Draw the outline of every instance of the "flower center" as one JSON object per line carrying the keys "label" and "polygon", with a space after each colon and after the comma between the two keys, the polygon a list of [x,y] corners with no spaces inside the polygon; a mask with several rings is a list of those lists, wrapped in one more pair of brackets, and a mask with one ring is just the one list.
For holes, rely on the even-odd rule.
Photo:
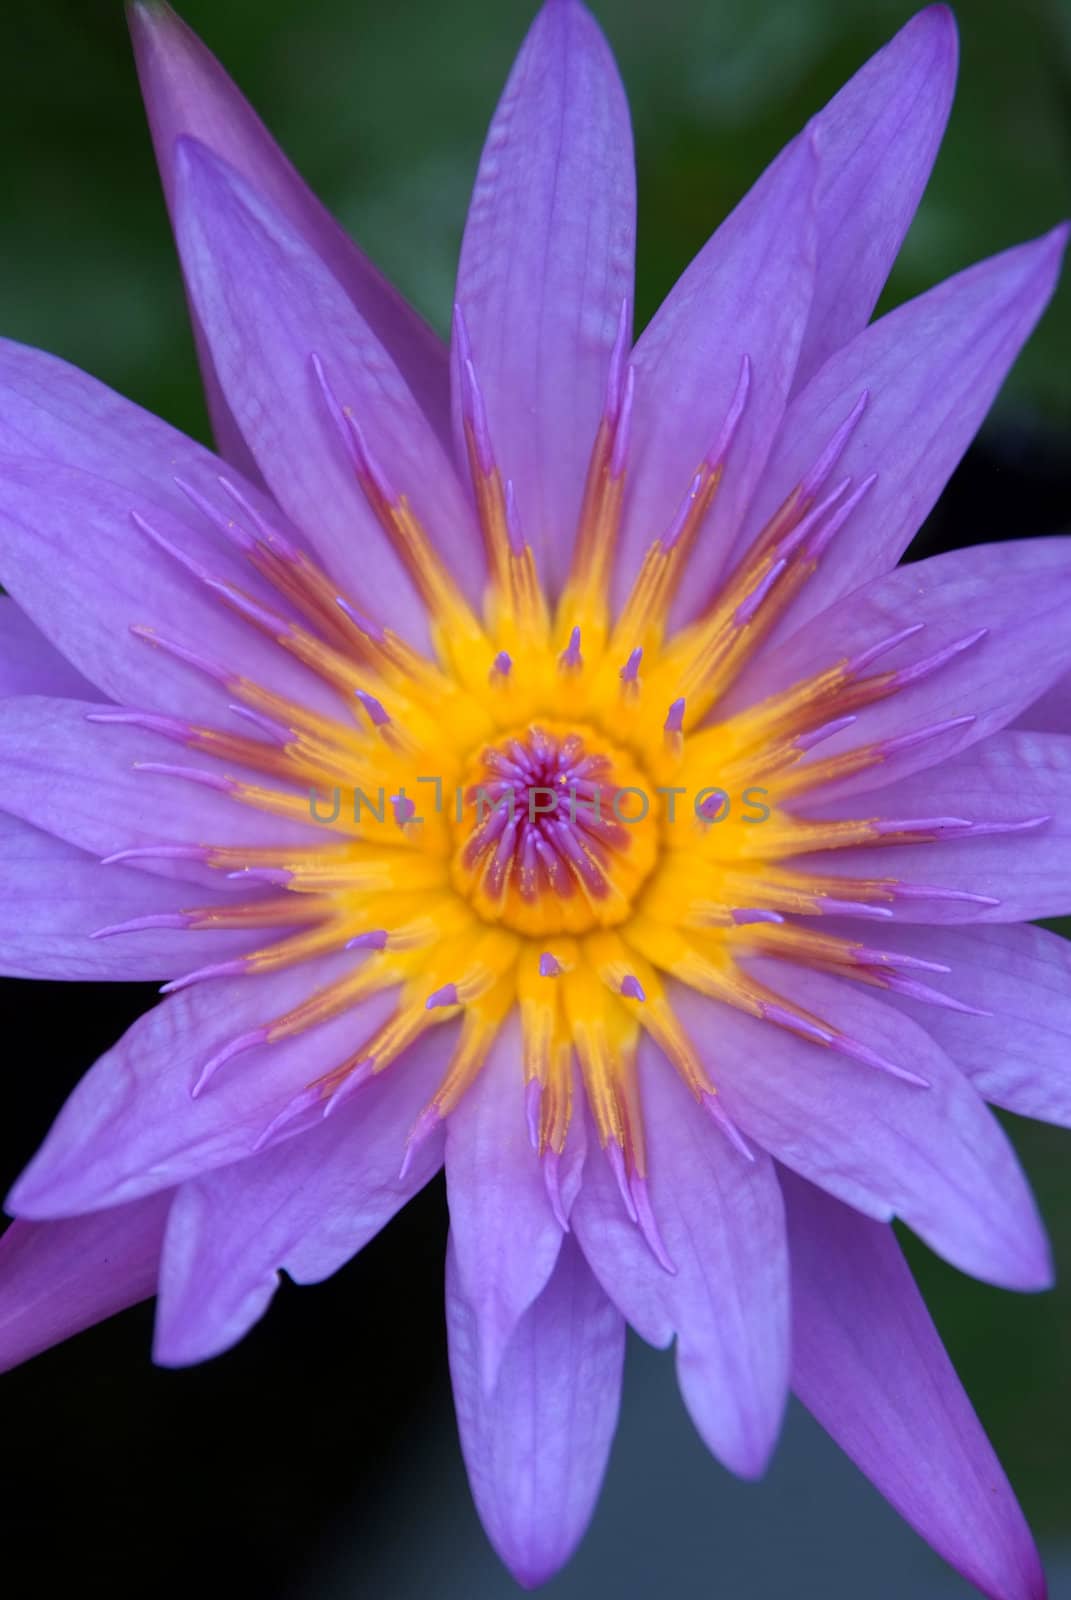
{"label": "flower center", "polygon": [[580,933],[621,923],[629,915],[635,894],[654,866],[659,849],[648,783],[631,758],[594,729],[540,721],[507,733],[481,749],[465,775],[452,871],[454,884],[482,918],[527,934]]}

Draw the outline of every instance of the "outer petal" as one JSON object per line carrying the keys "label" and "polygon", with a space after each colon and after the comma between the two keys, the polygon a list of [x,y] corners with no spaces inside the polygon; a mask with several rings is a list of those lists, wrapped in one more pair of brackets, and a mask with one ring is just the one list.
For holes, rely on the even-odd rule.
{"label": "outer petal", "polygon": [[622,602],[650,544],[669,527],[701,461],[717,441],[739,381],[744,357],[751,363],[748,396],[711,512],[699,534],[677,609],[681,619],[703,604],[743,513],[763,476],[767,457],[782,422],[811,302],[815,268],[814,189],[817,167],[812,142],[805,137],[784,151],[724,222],[682,276],[639,340],[633,358],[636,374],[633,438],[614,597]]}
{"label": "outer petal", "polygon": [[676,1333],[678,1377],[686,1406],[706,1444],[731,1469],[748,1478],[762,1474],[777,1438],[787,1393],[789,1352],[788,1260],[781,1198],[772,1161],[760,1151],[752,1164],[730,1146],[698,1107],[655,1047],[641,1047],[641,1083],[649,1162],[651,1210],[675,1273],[658,1264],[636,1226],[628,1220],[607,1163],[597,1153],[589,1160],[573,1219],[581,1248],[606,1291],[636,1330],[653,1343],[664,1344]]}
{"label": "outer petal", "polygon": [[12,1222],[0,1241],[0,1370],[6,1370],[154,1293],[160,1250],[171,1193],[164,1192],[125,1206],[55,1222]]}
{"label": "outer petal", "polygon": [[[113,1049],[99,1060],[72,1093],[34,1159],[18,1181],[6,1204],[17,1215],[45,1220],[116,1204],[178,1183],[207,1170],[245,1159],[267,1126],[309,1083],[351,1055],[389,1014],[392,1001],[380,996],[307,1033],[269,1045],[254,1046],[223,1068],[196,1100],[189,1093],[203,1066],[225,1045],[275,1018],[352,967],[351,958],[338,956],[314,961],[291,971],[209,983],[174,994],[137,1021]],[[315,1109],[304,1119],[307,1126],[320,1120]]]}
{"label": "outer petal", "polygon": [[952,100],[958,53],[954,16],[945,5],[932,5],[912,18],[889,43],[866,63],[809,125],[820,162],[816,199],[818,265],[813,302],[793,388],[802,388],[829,356],[861,331],[868,321],[916,209],[942,139]]}
{"label": "outer petal", "polygon": [[105,926],[149,915],[179,913],[204,895],[196,895],[189,885],[164,883],[157,877],[118,866],[107,868],[80,850],[13,817],[0,813],[0,972],[8,976],[59,980],[132,981],[170,977],[204,964],[240,954],[264,935],[221,932],[198,933],[181,927],[148,929],[114,938],[94,940],[89,936]]}
{"label": "outer petal", "polygon": [[[632,295],[635,219],[635,180],[628,106],[609,47],[590,13],[576,0],[547,0],[531,27],[492,121],[475,185],[459,263],[457,299],[464,313],[497,460],[505,477],[514,480],[521,519],[546,579],[555,589],[567,570],[589,456],[604,403],[609,359],[623,305]],[[464,461],[457,406],[458,354],[453,352],[456,423]]]}
{"label": "outer petal", "polygon": [[922,1024],[988,1100],[1025,1116],[1071,1126],[1071,940],[1028,924],[947,929],[898,927],[882,940],[891,948],[948,964],[950,975],[934,982],[954,998],[978,1009],[979,1015],[966,1015],[897,997],[895,1002]]}
{"label": "outer petal", "polygon": [[[136,512],[196,564],[274,607],[275,596],[205,515],[194,508],[175,480],[180,477],[222,512],[236,514],[217,477],[223,466],[214,455],[70,365],[25,347],[0,340],[0,581],[46,636],[79,671],[115,700],[193,714],[221,711],[232,697],[215,682],[130,635],[132,623],[150,627],[300,702],[325,709],[337,703],[315,677],[233,612],[132,523]],[[293,532],[265,496],[229,473],[256,512],[293,539]]]}
{"label": "outer petal", "polygon": [[[223,158],[271,202],[329,267],[377,338],[383,344],[444,442],[449,438],[448,376],[445,347],[318,201],[216,59],[167,4],[139,3],[130,7],[129,20],[148,117],[169,209],[174,207],[176,141],[186,134],[197,138]],[[195,325],[205,381],[217,435],[227,456],[241,463],[247,451],[224,399],[202,330]]]}
{"label": "outer petal", "polygon": [[728,696],[718,716],[749,706],[841,661],[861,654],[919,623],[925,630],[882,656],[872,671],[895,670],[928,660],[949,647],[974,641],[920,680],[861,711],[852,727],[821,745],[821,757],[970,715],[975,720],[944,739],[922,741],[837,787],[838,795],[878,787],[932,764],[1005,726],[1071,662],[1071,631],[1064,625],[1071,600],[1071,540],[1049,537],[954,551],[897,569],[853,592],[850,601],[838,602],[778,646],[760,655]]}
{"label": "outer petal", "polygon": [[799,859],[835,874],[896,879],[907,884],[933,885],[997,899],[995,906],[949,900],[899,901],[893,909],[903,921],[981,921],[1009,922],[1061,915],[1071,911],[1071,735],[1000,732],[936,767],[854,799],[807,808],[822,816],[957,817],[974,823],[978,834],[949,835],[926,844],[853,849]]}
{"label": "outer petal", "polygon": [[1017,725],[1032,730],[1046,732],[1071,733],[1071,672],[1057,680],[1017,718]]}
{"label": "outer petal", "polygon": [[865,391],[868,404],[836,467],[836,478],[850,476],[857,482],[876,472],[878,480],[823,557],[820,568],[779,623],[781,636],[863,582],[892,568],[922,523],[987,412],[1008,371],[1052,295],[1068,231],[1062,227],[1043,237],[979,263],[881,318],[833,356],[792,403],[736,546],[739,555],[798,485]]}
{"label": "outer petal", "polygon": [[1010,1144],[978,1094],[925,1032],[897,1011],[837,979],[766,960],[752,963],[757,976],[774,990],[891,1061],[924,1076],[932,1086],[925,1090],[720,1004],[678,989],[674,1001],[733,1120],[780,1161],[869,1216],[886,1221],[897,1214],[946,1260],[973,1275],[1008,1288],[1040,1289],[1052,1281],[1046,1240],[1034,1202]]}
{"label": "outer petal", "polygon": [[433,1035],[417,1044],[395,1068],[372,1080],[329,1119],[247,1161],[211,1171],[180,1186],[169,1220],[161,1265],[154,1359],[165,1365],[184,1365],[212,1357],[239,1340],[266,1310],[283,1271],[299,1283],[321,1282],[354,1256],[435,1173],[442,1161],[442,1136],[430,1138],[415,1151],[404,1178],[399,1177],[407,1136],[424,1102],[431,1096],[442,1070],[442,1040]]}
{"label": "outer petal", "polygon": [[453,1248],[447,1256],[447,1315],[450,1363],[462,1448],[477,1509],[493,1546],[520,1584],[532,1588],[547,1580],[569,1559],[588,1525],[597,1498],[617,1420],[624,1349],[624,1323],[598,1287],[573,1240],[566,1238],[550,1281],[516,1327],[492,1395],[484,1393],[478,1319],[462,1290]]}
{"label": "outer petal", "polygon": [[[235,777],[250,776],[196,752],[192,752],[127,725],[88,722],[86,714],[107,709],[82,702],[27,696],[0,702],[0,808],[99,857],[127,848],[151,844],[322,844],[324,836],[316,823],[300,824],[262,812],[200,782],[134,769],[137,761],[175,762],[215,780],[232,770]],[[211,882],[216,892],[235,887],[198,862],[168,859],[139,863],[161,874]]]}
{"label": "outer petal", "polygon": [[470,595],[477,594],[482,576],[482,558],[472,515],[449,460],[391,358],[324,264],[281,214],[201,144],[185,138],[176,153],[176,230],[190,292],[207,337],[223,392],[265,478],[281,504],[307,535],[336,581],[346,583],[376,617],[423,643],[427,624],[408,574],[365,497],[316,377],[312,359],[319,356],[338,403],[351,409],[369,448],[398,494],[403,494]]}
{"label": "outer petal", "polygon": [[1045,1583],[1036,1549],[1010,1486],[958,1380],[890,1228],[863,1218],[787,1172],[784,1177],[793,1272],[793,1388],[827,1431],[912,1527],[990,1600],[1044,1600]]}
{"label": "outer petal", "polygon": [[98,693],[43,635],[12,599],[0,595],[0,697],[25,694],[40,694],[64,697],[97,699]]}
{"label": "outer petal", "polygon": [[485,1066],[447,1122],[446,1169],[454,1255],[460,1290],[476,1320],[485,1389],[492,1390],[504,1352],[520,1318],[547,1284],[561,1246],[563,1232],[551,1208],[538,1156],[531,1146],[526,1129],[519,1023],[514,1015],[496,1037]]}

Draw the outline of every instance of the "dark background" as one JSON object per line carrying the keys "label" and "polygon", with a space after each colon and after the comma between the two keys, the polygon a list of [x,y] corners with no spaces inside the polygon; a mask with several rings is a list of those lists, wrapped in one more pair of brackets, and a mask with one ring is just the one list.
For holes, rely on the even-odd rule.
{"label": "dark background", "polygon": [[[223,1589],[268,1596],[504,1596],[518,1592],[483,1544],[468,1497],[453,1430],[441,1309],[445,1203],[435,1184],[348,1268],[320,1288],[282,1287],[267,1318],[237,1350],[201,1368],[169,1373],[150,1367],[151,1306],[128,1313],[3,1379],[0,1563],[12,1595],[85,1585],[121,1596]],[[0,22],[1,332],[62,354],[199,437],[207,433],[178,277],[118,2],[111,0],[7,0]],[[183,13],[227,63],[319,192],[432,321],[445,330],[464,208],[487,119],[533,7],[513,0],[301,0],[188,0]],[[764,1486],[740,1486],[706,1457],[675,1399],[670,1359],[631,1346],[622,1423],[602,1504],[582,1553],[549,1595],[772,1600],[790,1594],[894,1600],[966,1596],[968,1587],[947,1573],[802,1415],[791,1414],[784,1445]],[[640,176],[639,323],[647,319],[684,264],[781,144],[912,11],[894,0],[602,0],[595,7],[615,47],[633,103]],[[1071,7],[1058,1],[967,0],[958,9],[962,40],[961,90],[935,176],[885,299],[892,305],[979,257],[1047,229],[1071,211]],[[1068,1135],[1007,1118],[1053,1232],[1061,1286],[1046,1297],[1015,1297],[971,1282],[909,1243],[935,1317],[1050,1558],[1053,1595],[1071,1594],[1071,1195]],[[914,551],[1071,529],[1071,293],[1066,285]],[[151,986],[70,986],[0,983],[8,1066],[0,1177],[5,1190],[33,1151],[72,1084],[155,996]]]}

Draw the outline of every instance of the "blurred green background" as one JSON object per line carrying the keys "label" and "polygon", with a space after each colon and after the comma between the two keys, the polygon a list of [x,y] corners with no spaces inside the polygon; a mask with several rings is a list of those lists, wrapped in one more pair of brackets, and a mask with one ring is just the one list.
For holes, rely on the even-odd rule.
{"label": "blurred green background", "polygon": [[[6,334],[55,349],[192,431],[204,427],[179,285],[117,0],[7,0],[1,23],[4,245],[0,258],[0,314]],[[534,5],[516,0],[397,0],[390,6],[359,0],[189,0],[178,8],[229,67],[310,182],[377,261],[440,330],[447,329],[457,251],[467,199],[487,120]],[[604,0],[595,7],[618,57],[633,107],[640,186],[638,321],[645,322],[682,267],[783,142],[915,9],[901,0]],[[890,301],[902,300],[982,256],[1047,229],[1071,211],[1071,5],[1062,0],[966,0],[957,10],[962,40],[960,86],[952,121],[929,191],[889,285]],[[1008,393],[1065,424],[1071,416],[1071,284],[1066,282],[1049,317],[1044,342],[1026,352]]]}
{"label": "blurred green background", "polygon": [[[4,195],[0,283],[0,332],[60,353],[194,434],[207,435],[185,310],[119,5],[111,0],[6,0],[0,25],[0,191]],[[309,180],[365,247],[441,331],[447,328],[455,262],[467,198],[487,121],[533,6],[506,0],[399,0],[388,6],[354,0],[189,0],[180,10],[228,65]],[[597,0],[594,6],[615,48],[632,101],[640,179],[638,319],[642,325],[695,250],[785,140],[912,11],[899,0]],[[958,8],[962,47],[959,95],[935,175],[886,295],[894,304],[981,256],[1048,229],[1071,211],[1071,5],[1054,0],[965,0]],[[1061,1275],[1057,1291],[1034,1299],[1001,1294],[962,1278],[911,1243],[911,1257],[960,1371],[1042,1536],[1071,1547],[1071,1139],[1055,1130],[1017,1123],[1011,1128],[1052,1229]],[[987,438],[1019,440],[1044,480],[1046,517],[1071,529],[1067,460],[1071,420],[1071,281],[1067,281],[1001,399]],[[439,1363],[440,1329],[430,1327],[424,1357]],[[710,1466],[710,1505],[716,1517],[719,1472]],[[980,528],[981,536],[1011,536],[1025,527]],[[950,537],[972,543],[973,529],[960,525]]]}

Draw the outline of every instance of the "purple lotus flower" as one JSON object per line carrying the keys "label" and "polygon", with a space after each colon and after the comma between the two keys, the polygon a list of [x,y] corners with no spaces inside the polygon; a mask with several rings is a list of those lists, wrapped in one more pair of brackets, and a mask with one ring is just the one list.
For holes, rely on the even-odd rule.
{"label": "purple lotus flower", "polygon": [[490,129],[465,233],[449,353],[326,215],[211,57],[167,8],[134,7],[135,43],[221,453],[218,458],[57,359],[6,344],[0,371],[0,800],[5,859],[0,941],[6,971],[54,979],[168,979],[169,996],[88,1073],[12,1193],[2,1256],[2,1359],[11,1365],[155,1291],[157,1361],[195,1363],[232,1345],[266,1309],[281,1269],[303,1284],[334,1273],[445,1163],[451,1219],[446,1312],[461,1440],[477,1506],[495,1548],[523,1584],[538,1584],[568,1558],[590,1518],[615,1427],[626,1322],[675,1356],[683,1400],[710,1451],[744,1477],[764,1470],[790,1386],[910,1523],[987,1596],[1023,1600],[1045,1590],[1030,1534],[912,1282],[889,1223],[895,1215],[964,1272],[1022,1291],[1049,1283],[1047,1241],[1016,1157],[984,1100],[1054,1122],[1071,1122],[1069,946],[1028,921],[1071,909],[1069,541],[1021,541],[895,566],[965,449],[1053,288],[1065,232],[1005,251],[867,325],[932,163],[952,97],[956,35],[943,6],[922,12],[789,144],[691,265],[636,345],[631,345],[634,191],[628,111],[605,40],[578,0],[547,0],[525,43]]}

